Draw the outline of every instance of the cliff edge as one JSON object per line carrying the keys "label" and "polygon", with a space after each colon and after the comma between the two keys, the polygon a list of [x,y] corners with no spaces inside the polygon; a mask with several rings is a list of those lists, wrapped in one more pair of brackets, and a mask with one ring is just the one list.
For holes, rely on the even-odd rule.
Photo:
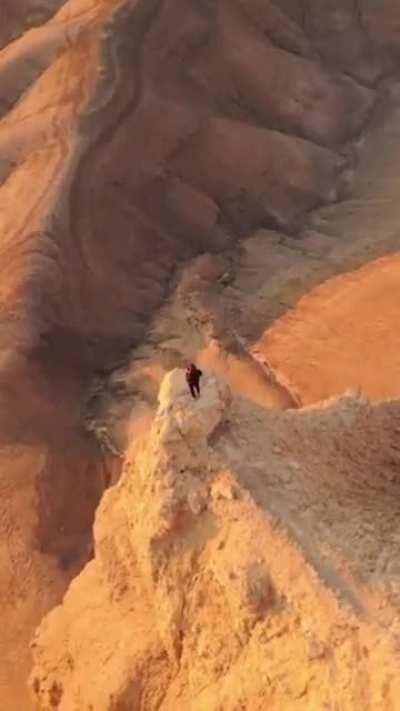
{"label": "cliff edge", "polygon": [[[62,603],[45,618],[32,642],[34,661],[31,686],[40,710],[80,711],[84,708],[106,711],[202,709],[231,711],[238,709],[346,709],[358,711],[394,708],[398,694],[400,572],[396,563],[399,530],[397,505],[392,494],[400,485],[391,460],[382,456],[383,449],[395,456],[400,419],[399,403],[373,406],[356,393],[301,411],[269,412],[231,394],[224,383],[207,374],[200,400],[191,400],[182,371],[174,370],[167,375],[161,386],[158,409],[149,434],[128,451],[121,481],[104,495],[95,523],[95,556],[71,586]],[[386,541],[383,558],[379,542]]]}

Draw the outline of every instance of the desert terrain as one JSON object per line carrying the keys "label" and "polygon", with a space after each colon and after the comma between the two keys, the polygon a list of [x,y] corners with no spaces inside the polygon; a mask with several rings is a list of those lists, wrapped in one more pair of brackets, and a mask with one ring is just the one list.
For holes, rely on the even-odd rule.
{"label": "desert terrain", "polygon": [[[3,711],[187,711],[293,711],[396,711],[399,697],[400,618],[399,519],[400,345],[397,325],[400,267],[400,8],[395,0],[289,0],[3,0],[0,15],[0,526],[1,579],[0,699]],[[190,359],[203,369],[202,398],[192,402],[182,372]]]}

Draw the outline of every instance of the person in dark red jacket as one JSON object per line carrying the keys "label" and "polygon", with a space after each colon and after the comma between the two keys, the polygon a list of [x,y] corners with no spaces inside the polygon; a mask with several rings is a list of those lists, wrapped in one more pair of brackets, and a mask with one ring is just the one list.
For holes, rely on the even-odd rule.
{"label": "person in dark red jacket", "polygon": [[200,379],[202,375],[202,371],[197,368],[195,364],[190,363],[186,370],[186,378],[192,397],[195,398],[200,396]]}

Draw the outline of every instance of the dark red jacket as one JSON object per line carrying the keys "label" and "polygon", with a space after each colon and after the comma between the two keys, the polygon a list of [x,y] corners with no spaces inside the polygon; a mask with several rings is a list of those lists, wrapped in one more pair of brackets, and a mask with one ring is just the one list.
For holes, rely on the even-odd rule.
{"label": "dark red jacket", "polygon": [[201,376],[202,376],[202,371],[197,368],[194,364],[193,364],[186,369],[186,379],[189,384],[198,384]]}

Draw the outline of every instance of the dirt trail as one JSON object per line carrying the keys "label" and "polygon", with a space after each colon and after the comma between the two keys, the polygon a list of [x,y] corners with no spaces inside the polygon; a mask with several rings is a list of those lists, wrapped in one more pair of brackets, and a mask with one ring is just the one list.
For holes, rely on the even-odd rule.
{"label": "dirt trail", "polygon": [[266,375],[248,355],[236,355],[222,350],[215,340],[198,353],[195,361],[207,372],[215,372],[219,377],[227,382],[233,392],[262,407],[269,408],[284,409],[296,406],[289,394],[270,379]]}

